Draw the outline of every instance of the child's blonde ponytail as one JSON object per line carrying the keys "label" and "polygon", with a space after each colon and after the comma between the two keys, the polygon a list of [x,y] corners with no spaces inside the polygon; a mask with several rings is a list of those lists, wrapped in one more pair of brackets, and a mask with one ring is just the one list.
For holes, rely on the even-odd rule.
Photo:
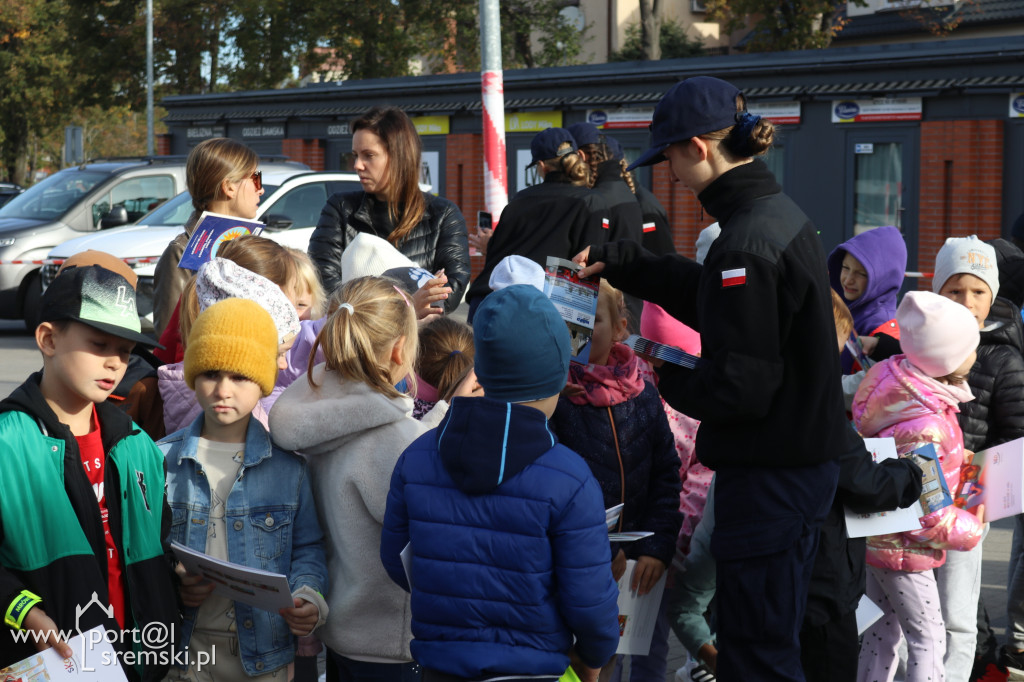
{"label": "child's blonde ponytail", "polygon": [[[363,277],[348,282],[332,296],[329,306],[330,315],[314,343],[309,357],[314,358],[318,349],[322,350],[328,371],[338,371],[346,380],[364,382],[391,399],[403,395],[394,386],[408,375],[411,382],[418,349],[418,340],[416,320],[410,297],[391,280],[377,277]],[[391,350],[400,337],[404,337],[402,367],[395,366],[391,358]],[[312,372],[312,359],[307,375],[310,385],[316,387]]]}

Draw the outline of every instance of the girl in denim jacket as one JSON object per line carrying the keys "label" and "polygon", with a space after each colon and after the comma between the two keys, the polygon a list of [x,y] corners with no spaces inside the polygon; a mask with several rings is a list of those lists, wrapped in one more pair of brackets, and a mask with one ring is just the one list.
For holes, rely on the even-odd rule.
{"label": "girl in denim jacket", "polygon": [[[979,336],[978,325],[966,308],[930,292],[910,291],[896,312],[904,355],[896,355],[871,367],[859,388],[853,402],[854,424],[863,437],[893,437],[901,455],[923,444],[933,443],[949,490],[957,491],[964,453],[962,433],[957,421],[958,404],[974,399],[965,379],[975,359]],[[920,517],[921,530],[868,537],[868,595],[886,614],[864,633],[858,668],[858,681],[894,680],[899,642],[905,636],[908,650],[907,682],[944,680],[945,629],[933,569],[944,564],[946,550],[970,550],[981,538],[981,524],[975,516],[952,505]]]}
{"label": "girl in denim jacket", "polygon": [[[323,544],[305,461],[272,445],[268,432],[251,414],[258,401],[272,391],[277,373],[278,333],[270,314],[254,301],[232,298],[213,304],[198,317],[189,336],[184,363],[185,381],[194,391],[203,412],[189,426],[160,441],[167,461],[167,498],[173,514],[171,540],[220,559],[288,576],[294,606],[274,613],[212,593],[213,585],[178,568],[185,619],[177,651],[188,652],[188,668],[173,671],[168,679],[216,682],[287,680],[288,665],[295,655],[296,637],[309,634],[326,620],[327,571]],[[205,658],[217,665],[201,667],[196,663]]]}

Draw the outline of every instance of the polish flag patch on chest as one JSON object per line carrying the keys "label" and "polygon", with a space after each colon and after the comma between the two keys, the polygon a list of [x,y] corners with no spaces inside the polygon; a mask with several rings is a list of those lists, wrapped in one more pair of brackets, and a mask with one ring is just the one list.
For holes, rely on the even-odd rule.
{"label": "polish flag patch on chest", "polygon": [[746,285],[746,272],[745,268],[737,268],[739,269],[734,269],[722,271],[722,287],[724,288]]}

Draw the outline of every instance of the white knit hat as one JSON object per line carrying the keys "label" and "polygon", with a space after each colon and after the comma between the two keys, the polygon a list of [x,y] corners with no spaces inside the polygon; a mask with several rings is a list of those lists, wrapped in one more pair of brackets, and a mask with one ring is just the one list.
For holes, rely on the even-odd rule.
{"label": "white knit hat", "polygon": [[995,248],[981,240],[975,235],[963,238],[948,238],[937,254],[932,285],[933,292],[938,293],[951,276],[962,274],[974,275],[985,281],[991,291],[993,299],[998,295],[999,281]]}
{"label": "white knit hat", "polygon": [[718,222],[714,222],[702,230],[699,234],[696,243],[696,254],[695,258],[696,262],[702,265],[712,244],[721,234],[721,228]]}
{"label": "white knit hat", "polygon": [[531,259],[517,255],[509,255],[502,259],[493,269],[489,279],[489,285],[492,290],[496,291],[515,284],[525,284],[530,285],[543,292],[545,281],[545,271],[541,266]]}
{"label": "white knit hat", "polygon": [[978,322],[965,306],[931,292],[911,291],[905,295],[896,312],[896,319],[900,332],[900,345],[908,360],[925,374],[932,377],[944,377],[956,370],[977,348],[980,336]]}
{"label": "white knit hat", "polygon": [[245,268],[230,260],[216,257],[200,266],[196,276],[196,293],[201,313],[218,302],[231,298],[241,298],[256,302],[268,312],[273,320],[278,333],[278,342],[283,343],[288,337],[297,335],[300,330],[300,324],[296,309],[278,285],[266,278]]}
{"label": "white knit hat", "polygon": [[345,284],[352,280],[366,276],[382,276],[384,272],[396,268],[406,267],[413,268],[418,266],[386,240],[371,234],[361,232],[351,241],[343,252],[341,257],[342,279],[341,284]]}

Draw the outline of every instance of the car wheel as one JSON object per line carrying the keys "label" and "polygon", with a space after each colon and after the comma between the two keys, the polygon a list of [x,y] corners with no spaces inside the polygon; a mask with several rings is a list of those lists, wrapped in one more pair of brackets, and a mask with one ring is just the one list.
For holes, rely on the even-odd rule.
{"label": "car wheel", "polygon": [[40,315],[42,292],[42,288],[40,272],[37,270],[28,276],[24,290],[22,301],[22,305],[23,317],[26,327],[29,331],[34,332],[40,321]]}

